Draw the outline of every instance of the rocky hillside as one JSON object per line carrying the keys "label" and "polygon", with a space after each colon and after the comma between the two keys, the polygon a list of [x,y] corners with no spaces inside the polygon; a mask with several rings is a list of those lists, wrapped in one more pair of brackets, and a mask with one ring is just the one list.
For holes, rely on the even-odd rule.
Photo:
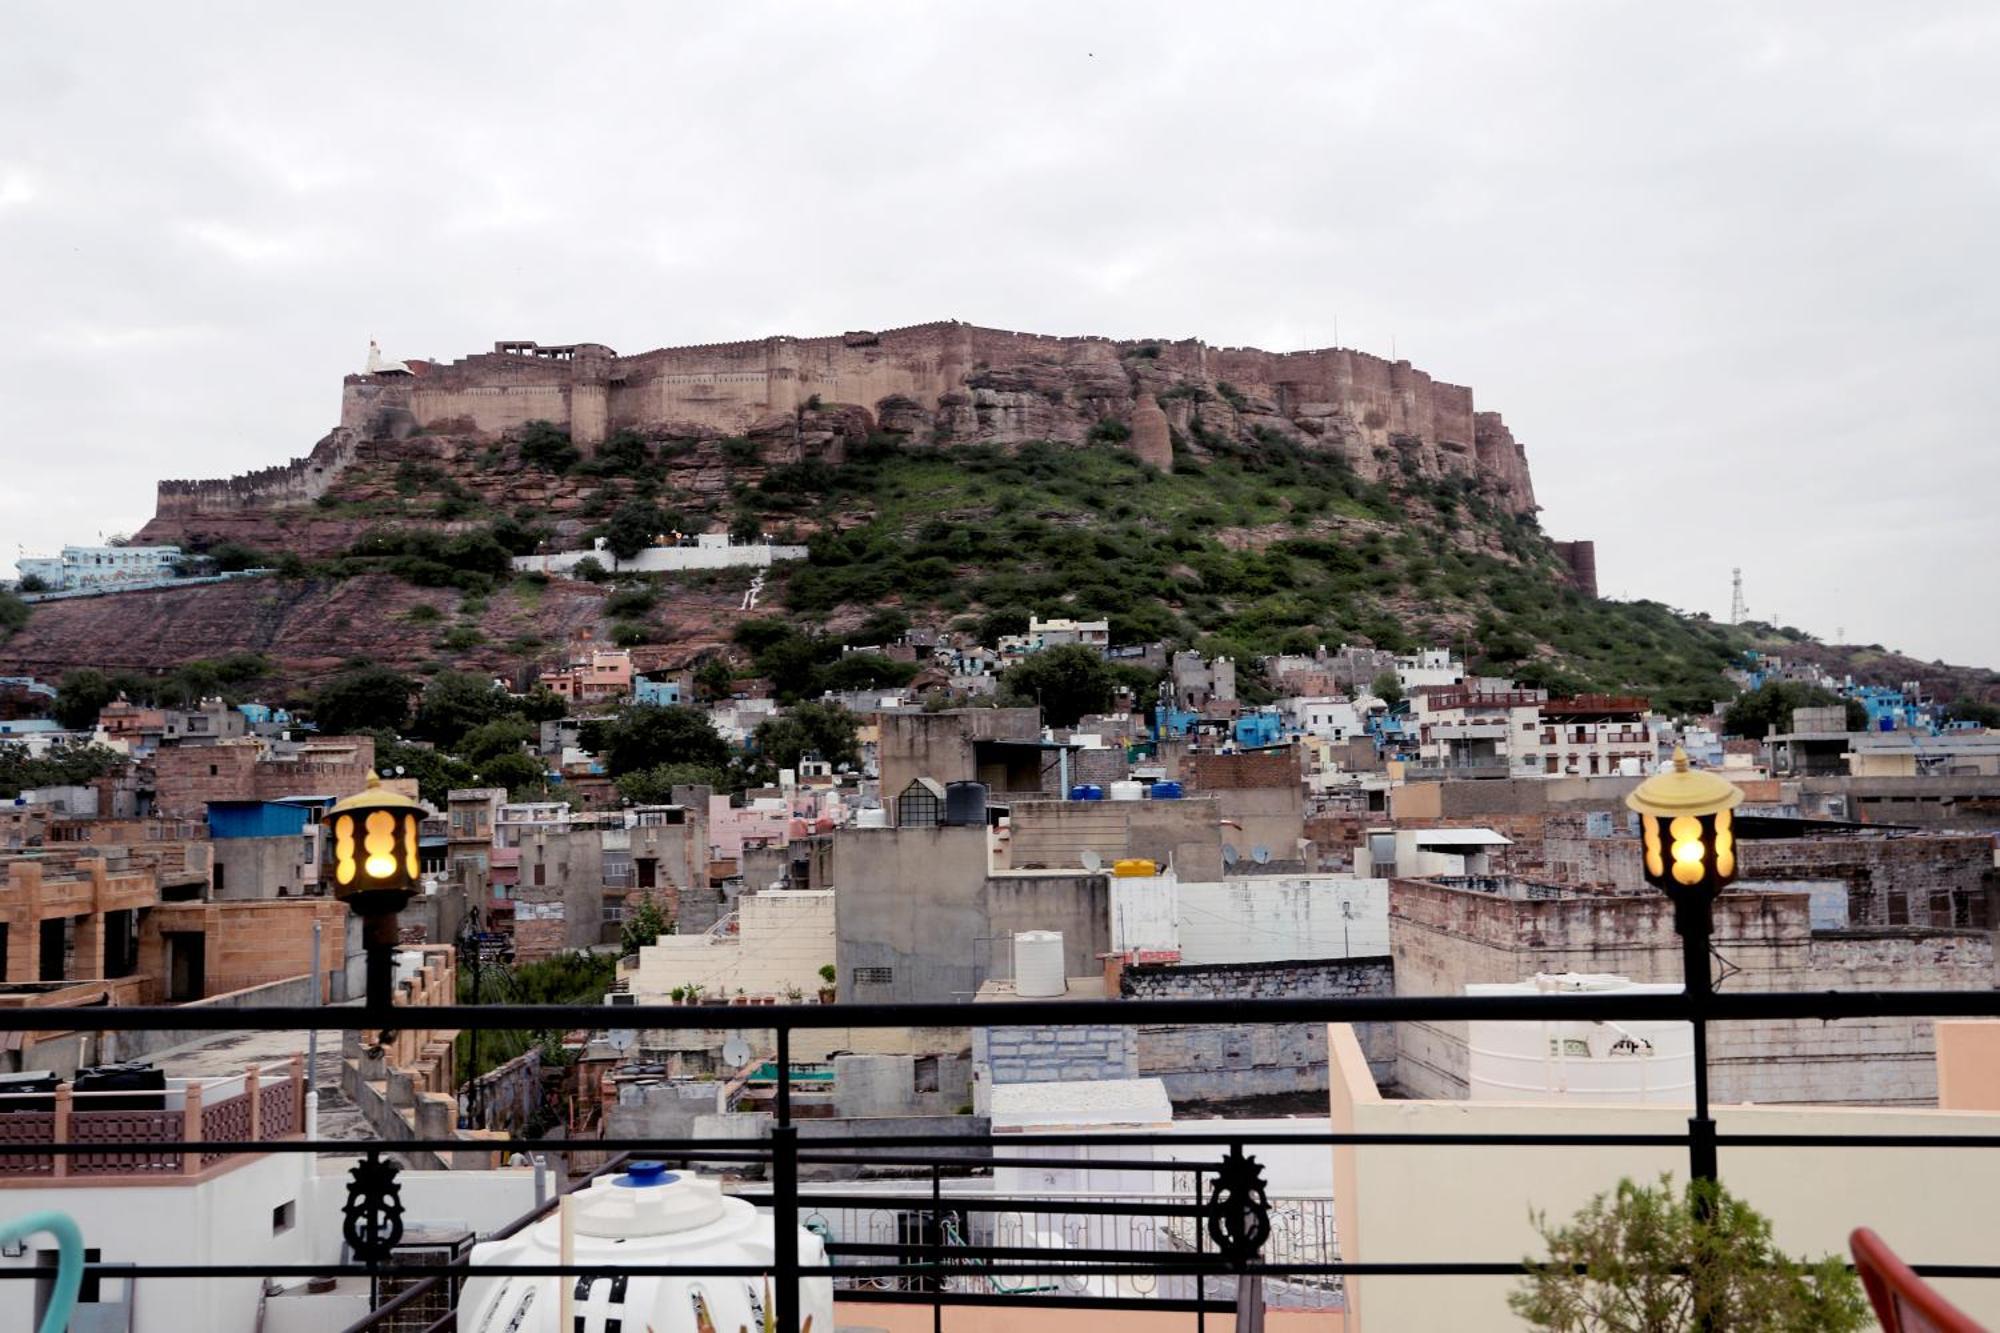
{"label": "rocky hillside", "polygon": [[[725,532],[811,543],[811,560],[776,572],[757,609],[829,644],[881,613],[993,639],[1035,614],[1107,616],[1121,644],[1162,639],[1248,658],[1347,642],[1399,649],[1450,643],[1482,669],[1563,690],[1638,691],[1673,709],[1697,709],[1731,692],[1722,673],[1752,649],[1840,654],[1778,634],[1684,618],[1657,604],[1601,602],[1536,523],[1524,460],[1496,416],[1471,413],[1469,392],[1429,383],[1424,432],[1398,435],[1373,415],[1269,379],[1277,357],[1089,341],[1048,359],[974,360],[932,407],[892,394],[859,405],[808,397],[791,413],[756,415],[736,434],[696,422],[621,429],[586,449],[548,421],[494,433],[460,419],[428,426],[411,413],[344,427],[301,462],[240,483],[174,483],[142,540],[176,541],[234,562],[276,565],[278,574],[241,582],[40,605],[0,650],[0,669],[51,675],[79,666],[157,669],[234,652],[262,653],[294,696],[356,657],[422,673],[452,665],[525,679],[585,639],[638,646],[647,665],[681,666],[721,656],[741,675],[770,668],[738,642],[745,571],[656,579],[645,589],[514,575],[509,557],[583,546],[596,537],[633,547],[661,532]],[[1944,696],[1992,697],[1997,679],[1873,653],[1847,655],[1844,668],[1868,680],[1931,680]]]}

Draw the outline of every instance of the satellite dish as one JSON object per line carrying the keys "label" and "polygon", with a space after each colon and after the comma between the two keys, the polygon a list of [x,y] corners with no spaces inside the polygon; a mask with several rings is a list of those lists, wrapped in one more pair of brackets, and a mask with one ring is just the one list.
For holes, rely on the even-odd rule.
{"label": "satellite dish", "polygon": [[1093,849],[1084,849],[1080,855],[1080,861],[1085,870],[1092,873],[1098,872],[1102,867],[1102,856]]}
{"label": "satellite dish", "polygon": [[607,1033],[607,1041],[613,1051],[621,1055],[628,1053],[637,1046],[637,1031],[632,1029],[610,1029]]}
{"label": "satellite dish", "polygon": [[1267,845],[1258,844],[1253,847],[1251,855],[1254,862],[1260,865],[1268,863],[1271,858],[1271,850]]}
{"label": "satellite dish", "polygon": [[741,1067],[751,1059],[753,1052],[749,1042],[741,1033],[732,1033],[725,1041],[722,1050],[723,1059],[728,1066],[733,1069]]}
{"label": "satellite dish", "polygon": [[1232,844],[1224,842],[1221,849],[1221,859],[1224,866],[1229,867],[1234,866],[1240,858],[1240,854]]}

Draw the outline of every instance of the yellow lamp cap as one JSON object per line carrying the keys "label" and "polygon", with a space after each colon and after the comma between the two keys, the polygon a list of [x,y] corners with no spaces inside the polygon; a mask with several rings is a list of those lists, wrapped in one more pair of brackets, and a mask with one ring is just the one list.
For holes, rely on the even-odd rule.
{"label": "yellow lamp cap", "polygon": [[394,791],[382,788],[379,776],[371,770],[366,789],[348,797],[335,804],[328,813],[329,817],[352,812],[383,809],[390,810],[405,810],[423,813],[427,810],[421,803]]}
{"label": "yellow lamp cap", "polygon": [[1646,779],[1625,798],[1625,806],[1639,813],[1668,818],[1683,816],[1705,816],[1736,807],[1744,798],[1741,789],[1716,774],[1691,769],[1683,748],[1676,746],[1670,769]]}

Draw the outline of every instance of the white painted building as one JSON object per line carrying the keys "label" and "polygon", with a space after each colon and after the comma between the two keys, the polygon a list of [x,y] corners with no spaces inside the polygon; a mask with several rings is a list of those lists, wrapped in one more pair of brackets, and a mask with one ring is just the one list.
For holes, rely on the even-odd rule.
{"label": "white painted building", "polygon": [[1180,881],[1170,869],[1157,876],[1114,876],[1110,879],[1112,952],[1143,961],[1176,961],[1187,964],[1245,963],[1383,956],[1389,952],[1388,880],[1327,874],[1234,876],[1218,881]]}
{"label": "white painted building", "polygon": [[661,936],[654,944],[642,947],[631,987],[641,1003],[664,1004],[675,988],[697,983],[708,996],[784,996],[795,990],[805,996],[824,984],[818,970],[835,959],[836,942],[833,890],[769,890],[740,897],[736,911],[702,934]]}
{"label": "white painted building", "polygon": [[1529,689],[1459,686],[1421,690],[1413,695],[1413,720],[1418,742],[1420,765],[1448,776],[1497,777],[1524,775],[1540,767],[1539,750],[1533,749],[1542,727],[1541,710],[1546,692]]}
{"label": "white painted building", "polygon": [[1659,738],[1658,721],[1650,716],[1647,699],[1589,695],[1544,701],[1532,730],[1522,729],[1515,737],[1514,762],[1517,776],[1587,776],[1610,775],[1638,776],[1652,772],[1658,761]]}
{"label": "white painted building", "polygon": [[1290,727],[1305,734],[1339,742],[1365,733],[1363,718],[1354,701],[1338,696],[1323,695],[1291,697],[1280,702],[1280,708]]}
{"label": "white painted building", "polygon": [[57,557],[23,557],[16,562],[20,578],[38,577],[49,590],[66,590],[173,577],[175,564],[184,557],[179,546],[66,546]]}
{"label": "white painted building", "polygon": [[1453,686],[1465,682],[1465,670],[1463,662],[1453,657],[1449,649],[1432,648],[1410,656],[1400,656],[1395,659],[1395,673],[1406,694],[1422,686]]}
{"label": "white painted building", "polygon": [[1053,647],[1080,644],[1101,650],[1109,647],[1109,620],[1085,621],[1063,618],[1044,620],[1031,615],[1028,632],[1023,635],[1000,636],[997,649],[1002,657],[1032,655]]}

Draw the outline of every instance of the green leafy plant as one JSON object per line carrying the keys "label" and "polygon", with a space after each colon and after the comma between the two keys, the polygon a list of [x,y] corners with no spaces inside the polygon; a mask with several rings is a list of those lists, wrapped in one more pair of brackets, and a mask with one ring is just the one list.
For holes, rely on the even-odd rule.
{"label": "green leafy plant", "polygon": [[668,925],[666,916],[656,896],[647,892],[627,916],[621,928],[621,952],[626,955],[636,954],[643,947],[655,944],[660,936],[667,933]]}
{"label": "green leafy plant", "polygon": [[1701,1328],[1718,1333],[1850,1333],[1870,1326],[1859,1282],[1837,1256],[1813,1262],[1792,1259],[1773,1246],[1770,1221],[1715,1183],[1697,1182],[1679,1193],[1665,1174],[1654,1187],[1623,1179],[1614,1190],[1597,1195],[1566,1223],[1553,1225],[1542,1213],[1530,1214],[1549,1251],[1546,1261],[1528,1260],[1528,1277],[1507,1299],[1511,1310],[1534,1327],[1558,1333],[1673,1333]]}

